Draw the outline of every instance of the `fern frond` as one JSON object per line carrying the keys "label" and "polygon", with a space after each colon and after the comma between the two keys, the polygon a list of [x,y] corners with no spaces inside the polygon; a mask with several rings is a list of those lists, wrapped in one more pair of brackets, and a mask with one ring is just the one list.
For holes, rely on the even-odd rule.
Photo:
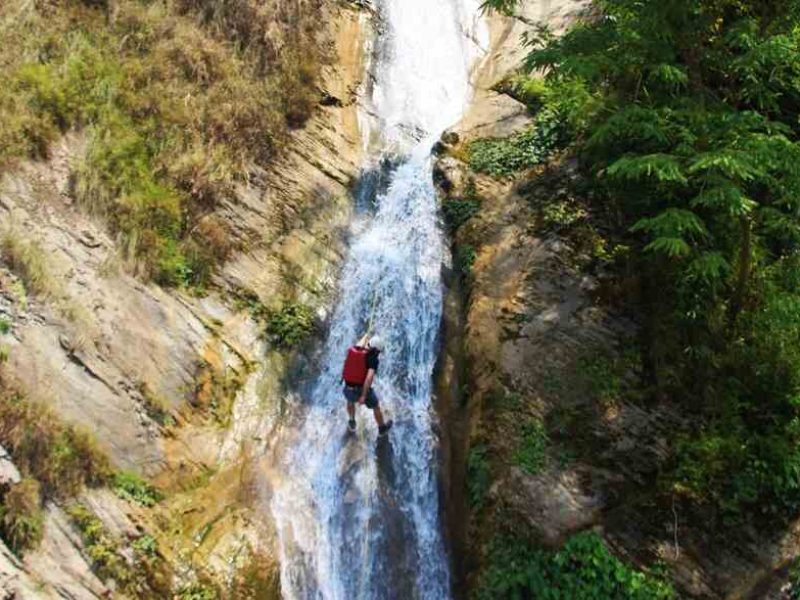
{"label": "fern frond", "polygon": [[688,181],[682,170],[679,160],[674,156],[666,154],[651,154],[642,156],[628,156],[615,161],[607,170],[607,174],[613,178],[633,180],[649,179],[653,178],[662,183],[671,183],[686,184]]}

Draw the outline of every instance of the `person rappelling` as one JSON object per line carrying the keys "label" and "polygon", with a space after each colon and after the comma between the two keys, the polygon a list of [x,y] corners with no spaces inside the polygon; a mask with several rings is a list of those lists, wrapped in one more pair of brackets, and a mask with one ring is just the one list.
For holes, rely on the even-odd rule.
{"label": "person rappelling", "polygon": [[347,402],[348,430],[353,434],[356,430],[356,422],[355,418],[356,404],[363,405],[372,410],[378,427],[379,437],[385,436],[393,424],[392,419],[385,422],[380,406],[379,399],[373,388],[373,384],[379,365],[379,357],[385,348],[385,343],[379,335],[370,336],[366,335],[356,345],[349,347],[343,368],[342,379],[344,385],[343,392]]}

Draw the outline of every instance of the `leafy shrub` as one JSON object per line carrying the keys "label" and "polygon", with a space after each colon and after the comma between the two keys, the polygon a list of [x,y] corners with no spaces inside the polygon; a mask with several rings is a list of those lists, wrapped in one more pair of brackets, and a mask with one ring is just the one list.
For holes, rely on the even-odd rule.
{"label": "leafy shrub", "polygon": [[521,170],[542,163],[563,143],[564,129],[558,117],[550,111],[542,111],[538,116],[535,124],[527,130],[505,139],[483,139],[473,141],[469,146],[469,164],[473,170],[499,177],[509,176]]}
{"label": "leafy shrub", "polygon": [[210,585],[205,583],[196,582],[194,583],[188,584],[179,589],[177,596],[178,600],[217,600],[220,596],[218,591]]}
{"label": "leafy shrub", "polygon": [[85,485],[97,485],[107,481],[111,473],[107,457],[97,447],[90,435],[72,426],[63,424],[46,406],[27,400],[0,379],[0,442],[10,453],[16,465],[25,476],[33,478],[41,483],[43,496],[61,498],[74,495]]}
{"label": "leafy shrub", "polygon": [[456,230],[479,212],[481,204],[480,200],[476,199],[449,199],[443,202],[442,207],[445,222],[451,231]]}
{"label": "leafy shrub", "polygon": [[579,362],[582,377],[586,384],[589,392],[593,397],[602,403],[608,403],[618,399],[622,390],[623,383],[620,371],[622,366],[616,358],[598,351],[598,352],[582,357]]}
{"label": "leafy shrub", "polygon": [[541,213],[545,226],[556,230],[569,227],[574,224],[586,218],[587,214],[584,209],[569,202],[560,201],[549,203],[542,207]]}
{"label": "leafy shrub", "polygon": [[114,491],[119,497],[146,507],[152,507],[163,499],[163,494],[157,489],[142,479],[134,473],[126,472],[119,472],[115,474],[112,483],[112,487]]}
{"label": "leafy shrub", "polygon": [[514,456],[516,463],[524,470],[531,475],[535,475],[539,473],[545,465],[547,457],[546,453],[548,441],[546,429],[541,421],[538,420],[528,423],[524,426],[522,436]]}
{"label": "leafy shrub", "polygon": [[487,447],[483,444],[478,444],[471,447],[467,459],[467,486],[469,502],[473,510],[479,511],[484,506],[485,498],[491,484],[491,479],[490,464],[487,455]]}
{"label": "leafy shrub", "polygon": [[154,537],[148,534],[144,534],[136,539],[131,545],[132,549],[139,555],[152,558],[157,556],[158,552],[158,546]]}
{"label": "leafy shrub", "polygon": [[41,499],[40,484],[35,480],[26,478],[15,484],[4,494],[0,508],[0,533],[3,539],[14,552],[20,554],[26,550],[34,547],[40,542],[43,532],[43,521],[41,507]]}
{"label": "leafy shrub", "polygon": [[459,248],[457,258],[457,265],[460,272],[464,277],[469,278],[472,272],[472,268],[477,257],[477,253],[475,247],[471,245],[464,245]]}
{"label": "leafy shrub", "polygon": [[77,503],[67,507],[67,513],[81,534],[86,548],[86,553],[91,562],[93,569],[102,580],[112,579],[124,588],[131,584],[133,574],[125,559],[119,552],[119,544],[106,529],[101,520],[82,504]]}
{"label": "leafy shrub", "polygon": [[112,580],[130,597],[171,597],[171,576],[164,563],[158,556],[155,541],[152,537],[146,534],[136,539],[131,545],[135,559],[131,561],[127,557],[124,545],[107,530],[100,519],[81,503],[75,503],[67,507],[66,511],[72,522],[81,534],[85,548],[85,552],[91,563],[93,571],[103,580]]}
{"label": "leafy shrub", "polygon": [[479,212],[482,201],[478,195],[474,181],[470,180],[467,185],[465,190],[464,197],[459,199],[448,199],[443,202],[442,207],[443,215],[446,223],[451,232],[457,231],[456,230]]}
{"label": "leafy shrub", "polygon": [[268,338],[280,348],[292,348],[297,346],[305,340],[314,330],[314,314],[309,306],[296,302],[288,302],[281,309],[271,312],[267,320],[266,331]]}
{"label": "leafy shrub", "polygon": [[0,335],[7,335],[11,330],[11,321],[4,317],[0,317]]}
{"label": "leafy shrub", "polygon": [[613,556],[597,534],[589,532],[576,535],[569,539],[562,549],[556,552],[545,551],[532,547],[520,539],[498,539],[491,546],[488,566],[477,595],[479,599],[492,600],[499,598],[533,598],[544,600],[572,599],[577,600],[664,600],[676,597],[670,584],[646,572],[637,571]]}

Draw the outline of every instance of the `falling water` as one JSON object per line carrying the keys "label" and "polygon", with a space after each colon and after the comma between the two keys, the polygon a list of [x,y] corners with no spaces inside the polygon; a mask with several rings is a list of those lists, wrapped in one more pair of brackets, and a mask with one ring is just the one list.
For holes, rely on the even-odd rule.
{"label": "falling water", "polygon": [[[282,590],[285,598],[365,599],[370,598],[447,598],[451,595],[448,561],[441,529],[431,384],[442,305],[441,269],[446,253],[432,180],[431,147],[443,130],[459,118],[470,95],[469,71],[484,33],[478,14],[479,0],[375,0],[381,27],[372,67],[372,84],[363,103],[363,122],[369,133],[371,161],[365,172],[391,163],[391,170],[385,169],[386,185],[363,187],[374,210],[364,210],[356,226],[340,284],[340,298],[326,343],[321,371],[305,397],[296,441],[283,455],[280,467],[284,476],[271,501],[280,540]],[[389,436],[376,440],[376,427],[369,410],[358,409],[358,434],[348,436],[340,376],[345,350],[363,334],[370,320],[387,342],[375,386],[385,414],[396,421]]]}

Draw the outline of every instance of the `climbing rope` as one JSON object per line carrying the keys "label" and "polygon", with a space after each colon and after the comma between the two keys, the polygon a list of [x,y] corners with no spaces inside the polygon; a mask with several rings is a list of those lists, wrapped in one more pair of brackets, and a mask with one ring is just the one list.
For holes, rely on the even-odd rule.
{"label": "climbing rope", "polygon": [[372,296],[371,307],[367,323],[367,329],[364,335],[359,339],[358,345],[362,347],[366,346],[374,330],[374,320],[377,303],[377,291],[373,291]]}

